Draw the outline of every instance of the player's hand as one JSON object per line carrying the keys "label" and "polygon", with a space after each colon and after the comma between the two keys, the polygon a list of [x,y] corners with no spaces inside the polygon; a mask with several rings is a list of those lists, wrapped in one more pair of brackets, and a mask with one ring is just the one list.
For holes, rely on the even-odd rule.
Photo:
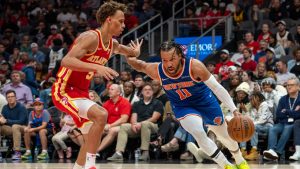
{"label": "player's hand", "polygon": [[237,110],[236,109],[233,113],[233,114],[235,117],[243,115]]}
{"label": "player's hand", "polygon": [[108,80],[112,80],[116,77],[120,75],[114,70],[110,68],[105,66],[99,65],[98,69],[97,67],[97,71],[96,73],[100,75],[106,79]]}
{"label": "player's hand", "polygon": [[131,40],[131,43],[129,45],[133,51],[135,57],[138,57],[140,54],[140,49],[143,42],[143,39],[139,41],[137,38],[135,42]]}

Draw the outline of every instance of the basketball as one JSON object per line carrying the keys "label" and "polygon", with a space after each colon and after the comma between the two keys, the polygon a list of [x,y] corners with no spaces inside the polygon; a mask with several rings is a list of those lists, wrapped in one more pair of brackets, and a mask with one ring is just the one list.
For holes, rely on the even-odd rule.
{"label": "basketball", "polygon": [[255,128],[254,124],[251,118],[247,116],[243,116],[237,116],[231,119],[229,123],[228,124],[228,132],[229,134],[232,139],[237,141],[238,142],[245,142],[250,140],[254,134]]}

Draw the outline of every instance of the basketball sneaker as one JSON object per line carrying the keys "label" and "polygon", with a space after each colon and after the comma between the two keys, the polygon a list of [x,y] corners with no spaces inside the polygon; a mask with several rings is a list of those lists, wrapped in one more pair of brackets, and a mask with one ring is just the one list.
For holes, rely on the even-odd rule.
{"label": "basketball sneaker", "polygon": [[237,169],[250,169],[250,168],[247,162],[245,161],[244,161],[238,165],[236,165],[237,167]]}
{"label": "basketball sneaker", "polygon": [[45,160],[49,159],[48,153],[47,152],[44,152],[40,153],[37,157],[38,160]]}
{"label": "basketball sneaker", "polygon": [[21,159],[24,160],[32,160],[32,156],[31,152],[27,152],[21,156]]}
{"label": "basketball sneaker", "polygon": [[236,166],[227,164],[227,166],[226,164],[224,169],[237,169],[237,167]]}

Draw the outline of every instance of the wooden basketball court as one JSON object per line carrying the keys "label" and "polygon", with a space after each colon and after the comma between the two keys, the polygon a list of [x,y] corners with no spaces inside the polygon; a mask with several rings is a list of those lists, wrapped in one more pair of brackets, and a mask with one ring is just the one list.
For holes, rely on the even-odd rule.
{"label": "wooden basketball court", "polygon": [[[181,164],[159,164],[139,163],[99,163],[101,164],[97,164],[98,169],[221,169],[215,164],[193,164],[191,163],[185,164],[179,163]],[[73,163],[0,163],[0,169],[72,169]],[[296,162],[297,163],[287,164],[250,164],[251,169],[300,169],[300,163]]]}

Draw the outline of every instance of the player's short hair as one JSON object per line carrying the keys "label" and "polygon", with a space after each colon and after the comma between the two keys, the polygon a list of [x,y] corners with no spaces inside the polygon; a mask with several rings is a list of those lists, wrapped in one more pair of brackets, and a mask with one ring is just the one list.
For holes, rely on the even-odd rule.
{"label": "player's short hair", "polygon": [[120,10],[125,13],[126,12],[126,8],[128,8],[124,4],[113,1],[109,1],[107,2],[106,2],[102,5],[101,5],[96,14],[96,18],[98,23],[101,25],[104,23],[107,18],[108,17],[113,15],[117,12],[116,11]]}
{"label": "player's short hair", "polygon": [[180,56],[184,58],[185,57],[184,52],[184,47],[182,45],[178,44],[173,41],[165,41],[167,42],[163,42],[160,46],[160,51],[169,51],[174,48],[175,48],[175,51],[177,55],[182,55]]}

